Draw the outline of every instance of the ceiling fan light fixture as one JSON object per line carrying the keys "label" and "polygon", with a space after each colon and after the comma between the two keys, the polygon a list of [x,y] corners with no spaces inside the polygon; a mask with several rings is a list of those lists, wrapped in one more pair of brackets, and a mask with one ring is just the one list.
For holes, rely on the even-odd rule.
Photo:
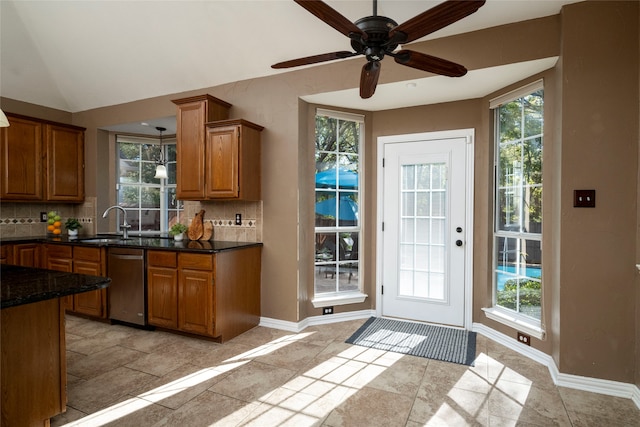
{"label": "ceiling fan light fixture", "polygon": [[322,0],[293,0],[299,5],[324,22],[349,38],[354,52],[333,52],[286,61],[271,65],[274,69],[294,67],[313,64],[360,55],[364,55],[370,65],[366,65],[361,74],[360,85],[360,95],[364,100],[374,95],[380,71],[380,61],[387,55],[393,57],[396,63],[431,73],[452,77],[462,77],[467,71],[465,67],[447,60],[410,50],[402,49],[396,52],[398,45],[412,42],[454,23],[474,13],[485,4],[486,0],[447,0],[419,14],[399,25],[394,19],[377,15],[377,0],[373,0],[373,15],[362,18],[353,23]]}

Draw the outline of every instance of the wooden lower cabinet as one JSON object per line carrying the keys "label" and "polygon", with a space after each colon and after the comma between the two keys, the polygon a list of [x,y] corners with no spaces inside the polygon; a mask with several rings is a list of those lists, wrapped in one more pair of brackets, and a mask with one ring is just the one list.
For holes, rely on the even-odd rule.
{"label": "wooden lower cabinet", "polygon": [[[97,247],[88,247],[74,246],[73,251],[73,272],[87,275],[102,276],[106,276],[106,249]],[[96,290],[73,295],[74,303],[72,311],[78,313],[105,319],[108,317],[107,296],[108,288]]]}
{"label": "wooden lower cabinet", "polygon": [[[178,327],[180,331],[209,336],[214,336],[214,291],[213,256],[206,255],[178,254],[179,265],[178,278]],[[202,263],[202,269],[195,269],[198,267],[184,267],[183,264],[195,264]]]}
{"label": "wooden lower cabinet", "polygon": [[178,292],[177,283],[178,279],[177,264],[177,253],[168,251],[147,251],[147,286],[148,324],[171,329],[178,329]]}
{"label": "wooden lower cabinet", "polygon": [[5,264],[12,265],[13,263],[13,245],[1,245],[0,248],[0,264]]}
{"label": "wooden lower cabinet", "polygon": [[40,243],[24,243],[22,244],[17,244],[13,245],[13,260],[12,264],[25,267],[40,267]]}
{"label": "wooden lower cabinet", "polygon": [[[98,276],[104,276],[106,272],[106,256],[103,248],[95,247],[86,247],[57,244],[44,244],[44,268],[60,271],[70,272]],[[107,288],[91,291],[64,297],[64,304],[67,311],[83,314],[99,318],[107,318]]]}
{"label": "wooden lower cabinet", "polygon": [[257,246],[211,254],[199,254],[184,252],[156,251],[151,250],[147,252],[148,321],[151,325],[214,338],[222,342],[230,339],[258,325],[260,316],[260,287],[261,247]]}

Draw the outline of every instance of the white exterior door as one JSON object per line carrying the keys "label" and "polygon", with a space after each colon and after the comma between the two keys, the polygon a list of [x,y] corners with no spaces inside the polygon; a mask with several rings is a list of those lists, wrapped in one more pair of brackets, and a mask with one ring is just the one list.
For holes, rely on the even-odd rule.
{"label": "white exterior door", "polygon": [[462,327],[470,327],[471,283],[471,268],[473,145],[473,130],[454,131],[386,137],[379,138],[379,149],[385,159],[380,165],[382,197],[379,206],[383,231],[378,241],[379,264],[378,268],[380,315]]}

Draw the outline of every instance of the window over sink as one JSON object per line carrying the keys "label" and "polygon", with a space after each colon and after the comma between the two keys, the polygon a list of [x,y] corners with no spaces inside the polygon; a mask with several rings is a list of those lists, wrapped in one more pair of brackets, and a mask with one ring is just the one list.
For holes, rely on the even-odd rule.
{"label": "window over sink", "polygon": [[[159,138],[116,135],[117,160],[116,171],[117,181],[116,185],[117,199],[117,204],[127,210],[127,221],[132,227],[129,232],[148,233],[167,232],[171,225],[181,220],[183,213],[183,204],[176,196],[176,146],[175,139],[163,138],[161,146]],[[167,171],[168,179],[155,178],[156,166],[160,159],[164,160]]]}

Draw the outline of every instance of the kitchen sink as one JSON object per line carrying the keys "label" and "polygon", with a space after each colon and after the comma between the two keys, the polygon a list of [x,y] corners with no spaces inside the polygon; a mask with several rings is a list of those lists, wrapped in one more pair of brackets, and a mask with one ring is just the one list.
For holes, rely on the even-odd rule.
{"label": "kitchen sink", "polygon": [[79,239],[78,241],[82,242],[83,243],[94,243],[98,244],[103,243],[109,244],[107,243],[120,243],[127,240],[120,238],[90,238],[88,239]]}

